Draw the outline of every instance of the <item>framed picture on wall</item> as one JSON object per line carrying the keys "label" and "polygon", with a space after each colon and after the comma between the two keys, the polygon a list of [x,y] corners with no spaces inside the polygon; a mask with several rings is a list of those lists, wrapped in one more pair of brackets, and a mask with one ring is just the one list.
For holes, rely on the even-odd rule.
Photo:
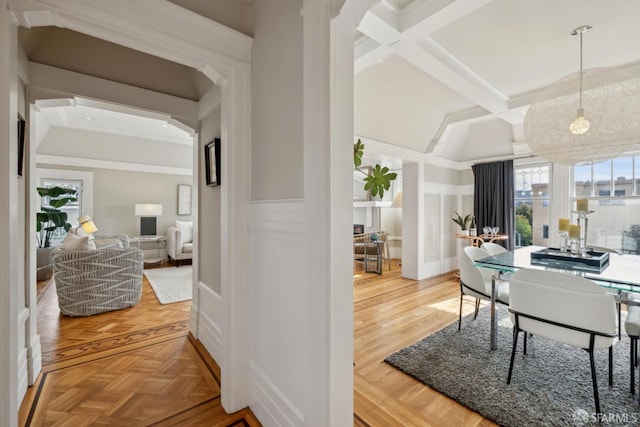
{"label": "framed picture on wall", "polygon": [[215,140],[205,145],[205,178],[207,186],[220,186],[220,144],[221,142],[219,138],[215,138]]}
{"label": "framed picture on wall", "polygon": [[25,131],[26,123],[24,119],[19,115],[18,120],[18,130],[17,128],[18,134],[18,158],[17,173],[19,177],[22,177],[23,173],[24,160],[25,142]]}
{"label": "framed picture on wall", "polygon": [[178,185],[178,200],[177,202],[178,206],[178,210],[177,215],[191,215],[192,185]]}

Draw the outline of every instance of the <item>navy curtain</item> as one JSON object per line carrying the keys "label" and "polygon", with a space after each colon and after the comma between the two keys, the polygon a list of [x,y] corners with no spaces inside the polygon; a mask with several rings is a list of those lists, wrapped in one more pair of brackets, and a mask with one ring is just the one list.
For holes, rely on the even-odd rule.
{"label": "navy curtain", "polygon": [[474,213],[479,234],[484,226],[498,226],[501,234],[506,234],[510,237],[505,241],[497,241],[505,246],[509,250],[514,249],[514,175],[513,160],[486,163],[472,165],[474,176]]}

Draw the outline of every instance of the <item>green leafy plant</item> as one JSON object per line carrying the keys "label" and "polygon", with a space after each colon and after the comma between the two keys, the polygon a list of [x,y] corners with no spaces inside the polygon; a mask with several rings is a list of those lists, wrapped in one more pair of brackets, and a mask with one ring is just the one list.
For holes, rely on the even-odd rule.
{"label": "green leafy plant", "polygon": [[72,225],[67,220],[67,213],[62,211],[61,208],[70,203],[77,201],[77,192],[75,189],[56,186],[51,188],[38,187],[37,191],[40,197],[49,197],[49,206],[41,206],[41,211],[37,213],[36,224],[36,237],[39,248],[46,248],[51,246],[51,239],[53,232],[59,228],[63,228],[68,232]]}
{"label": "green leafy plant", "polygon": [[373,197],[379,195],[381,199],[384,195],[384,192],[389,190],[392,181],[397,178],[397,173],[391,171],[387,166],[383,167],[378,164],[374,165],[371,169],[371,174],[367,174],[359,168],[362,163],[362,158],[364,151],[364,145],[360,139],[354,144],[354,165],[356,169],[366,175],[363,180],[365,184],[364,189],[371,192]]}
{"label": "green leafy plant", "polygon": [[459,214],[456,212],[454,212],[455,216],[451,219],[454,223],[458,224],[462,231],[468,229],[468,225],[469,225],[473,217],[473,214],[469,214],[463,217]]}

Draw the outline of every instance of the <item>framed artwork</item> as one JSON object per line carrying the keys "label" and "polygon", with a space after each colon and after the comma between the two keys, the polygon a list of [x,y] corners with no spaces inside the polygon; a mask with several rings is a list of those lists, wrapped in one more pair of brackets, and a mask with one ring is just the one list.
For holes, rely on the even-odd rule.
{"label": "framed artwork", "polygon": [[215,138],[215,140],[205,145],[205,178],[207,186],[220,186],[220,144],[221,142],[219,138]]}
{"label": "framed artwork", "polygon": [[18,158],[17,173],[19,177],[22,177],[23,173],[24,160],[25,142],[25,129],[26,123],[24,119],[19,116],[18,121]]}
{"label": "framed artwork", "polygon": [[178,199],[177,203],[178,209],[177,215],[191,215],[192,185],[178,185]]}

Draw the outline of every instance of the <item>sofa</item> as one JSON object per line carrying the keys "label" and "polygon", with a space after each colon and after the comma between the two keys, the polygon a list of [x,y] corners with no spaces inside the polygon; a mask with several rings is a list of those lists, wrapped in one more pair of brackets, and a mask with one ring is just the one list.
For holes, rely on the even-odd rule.
{"label": "sofa", "polygon": [[[130,247],[128,237],[124,236],[97,238],[91,241],[86,237],[65,238],[63,246],[52,251],[54,277],[60,311],[66,316],[89,316],[104,312],[127,308],[135,305],[140,301],[142,289],[143,263],[142,249]],[[64,245],[67,240],[74,240],[73,244]]]}
{"label": "sofa", "polygon": [[191,260],[193,255],[193,223],[184,221],[176,221],[176,225],[168,227],[167,232],[167,252],[169,261],[174,260],[176,264],[176,267],[179,267],[181,261],[187,260]]}

